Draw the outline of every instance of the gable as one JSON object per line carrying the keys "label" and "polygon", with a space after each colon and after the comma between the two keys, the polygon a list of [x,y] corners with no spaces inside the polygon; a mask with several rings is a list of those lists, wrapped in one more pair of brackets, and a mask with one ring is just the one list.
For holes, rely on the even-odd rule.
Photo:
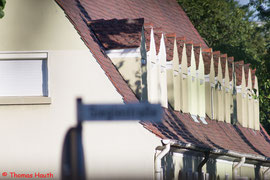
{"label": "gable", "polygon": [[64,13],[60,7],[56,4],[54,0],[45,0],[41,1],[31,0],[8,0],[5,9],[5,17],[1,19],[0,26],[1,31],[0,35],[1,43],[1,51],[23,51],[46,50],[87,50],[87,49],[81,40],[80,37],[72,25],[66,17]]}

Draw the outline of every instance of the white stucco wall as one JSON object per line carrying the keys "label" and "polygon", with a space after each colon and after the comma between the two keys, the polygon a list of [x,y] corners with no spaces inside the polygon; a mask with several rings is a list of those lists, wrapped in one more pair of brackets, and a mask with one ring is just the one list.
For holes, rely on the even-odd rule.
{"label": "white stucco wall", "polygon": [[[75,98],[81,96],[86,103],[122,103],[122,99],[99,65],[88,50],[71,24],[65,16],[63,12],[53,0],[23,0],[8,0],[5,11],[6,16],[0,20],[0,40],[0,52],[29,51],[48,52],[49,92],[52,101],[51,105],[0,105],[0,140],[2,144],[0,151],[0,172],[33,173],[37,172],[44,173],[52,172],[55,179],[60,179],[61,155],[64,137],[67,130],[76,123]],[[83,126],[83,139],[85,154],[87,178],[116,178],[135,177],[153,178],[154,170],[154,155],[156,146],[160,145],[160,139],[142,127],[138,122],[92,123],[86,122]]]}

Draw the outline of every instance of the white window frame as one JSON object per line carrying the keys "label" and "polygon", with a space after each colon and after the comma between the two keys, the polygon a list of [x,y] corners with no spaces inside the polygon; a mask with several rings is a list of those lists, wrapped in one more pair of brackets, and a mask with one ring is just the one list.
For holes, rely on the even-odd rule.
{"label": "white window frame", "polygon": [[42,64],[44,67],[45,72],[44,70],[45,76],[42,78],[45,78],[44,81],[46,83],[44,87],[43,88],[43,96],[0,96],[0,105],[32,105],[51,104],[51,99],[49,96],[48,74],[48,53],[46,52],[0,52],[0,61],[3,60],[41,60],[46,63]]}

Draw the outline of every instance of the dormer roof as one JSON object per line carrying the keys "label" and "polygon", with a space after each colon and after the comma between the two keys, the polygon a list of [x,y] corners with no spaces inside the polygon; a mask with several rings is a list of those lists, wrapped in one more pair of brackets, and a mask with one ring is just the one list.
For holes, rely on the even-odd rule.
{"label": "dormer roof", "polygon": [[249,72],[250,67],[249,69],[250,64],[245,64],[244,66],[245,78],[246,82],[246,86],[248,86]]}
{"label": "dormer roof", "polygon": [[206,49],[203,49],[202,53],[204,64],[205,73],[206,75],[210,74],[211,63],[212,53],[212,49],[210,48]]}
{"label": "dormer roof", "polygon": [[229,76],[229,80],[232,81],[233,66],[234,62],[234,57],[228,57],[228,64]]}
{"label": "dormer roof", "polygon": [[167,61],[169,61],[173,60],[174,43],[176,36],[176,34],[174,33],[169,33],[171,34],[167,34],[165,35],[165,39],[166,53]]}
{"label": "dormer roof", "polygon": [[213,54],[214,65],[215,73],[215,77],[219,76],[218,75],[218,67],[220,55],[220,51],[214,51]]}
{"label": "dormer roof", "polygon": [[156,48],[156,54],[158,54],[160,49],[160,45],[161,39],[163,33],[162,28],[158,27],[160,28],[154,28],[154,36]]}
{"label": "dormer roof", "polygon": [[220,56],[222,71],[222,77],[225,78],[226,63],[227,59],[227,54],[223,54]]}
{"label": "dormer roof", "polygon": [[236,81],[236,85],[238,86],[242,84],[242,70],[244,63],[244,61],[239,61],[234,63],[235,67]]}
{"label": "dormer roof", "polygon": [[186,47],[187,61],[187,66],[190,67],[191,65],[191,55],[192,51],[193,41],[187,41],[186,43],[185,41]]}
{"label": "dormer roof", "polygon": [[178,52],[179,58],[179,64],[183,63],[182,62],[182,56],[184,45],[186,38],[184,37],[177,37],[176,39]]}
{"label": "dormer roof", "polygon": [[201,44],[195,44],[193,45],[194,49],[194,53],[196,65],[196,69],[198,69],[199,65],[199,60],[201,48]]}
{"label": "dormer roof", "polygon": [[251,70],[252,84],[252,88],[256,88],[254,87],[255,85],[255,81],[256,69],[252,69],[254,70]]}
{"label": "dormer roof", "polygon": [[137,48],[140,46],[141,40],[141,36],[142,28],[144,23],[144,19],[142,18],[138,18],[140,19],[119,19],[103,20],[105,19],[94,20],[88,21],[88,25],[90,26],[94,33],[101,43],[106,50],[113,49],[120,49]]}

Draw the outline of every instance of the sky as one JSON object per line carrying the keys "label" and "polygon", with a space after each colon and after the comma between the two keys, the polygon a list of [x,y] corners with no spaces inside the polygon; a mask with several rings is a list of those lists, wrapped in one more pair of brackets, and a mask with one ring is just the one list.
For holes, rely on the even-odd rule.
{"label": "sky", "polygon": [[[244,5],[250,2],[248,1],[250,0],[236,0],[240,3],[238,4]],[[250,19],[253,21],[258,21],[258,19],[256,16],[254,19]],[[255,10],[253,9],[255,8],[251,7],[250,6],[251,10]]]}
{"label": "sky", "polygon": [[250,1],[248,0],[238,0],[238,2],[242,5],[246,4]]}

